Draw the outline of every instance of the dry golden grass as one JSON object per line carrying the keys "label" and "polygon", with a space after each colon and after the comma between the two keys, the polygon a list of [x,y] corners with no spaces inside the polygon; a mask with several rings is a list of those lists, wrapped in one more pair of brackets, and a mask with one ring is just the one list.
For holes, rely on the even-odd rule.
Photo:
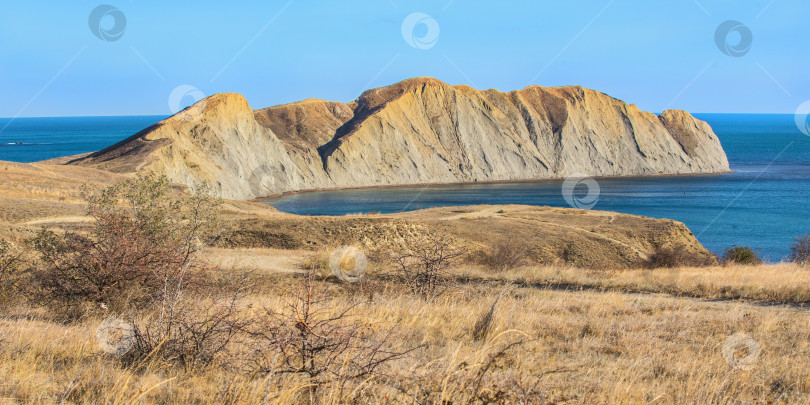
{"label": "dry golden grass", "polygon": [[[58,165],[42,163],[19,163],[0,161],[0,225],[15,224],[41,225],[43,221],[51,223],[86,222],[86,202],[81,196],[81,187],[86,186],[92,189],[106,187],[128,178],[128,176],[74,165]],[[248,215],[254,217],[275,214],[276,210],[264,204],[239,201],[230,201],[223,208],[225,212],[231,215]]]}
{"label": "dry golden grass", "polygon": [[[330,312],[354,303],[356,319],[378,331],[396,330],[391,342],[398,351],[425,345],[410,355],[386,366],[383,376],[352,382],[348,385],[326,384],[317,388],[317,403],[411,403],[411,394],[428,403],[467,403],[484,396],[509,403],[810,403],[810,313],[799,308],[757,305],[731,301],[713,302],[664,294],[641,294],[613,291],[565,291],[539,286],[514,286],[498,301],[489,338],[475,342],[471,334],[477,320],[488,311],[493,299],[507,288],[500,283],[471,283],[459,285],[434,301],[425,301],[393,285],[343,285],[325,281],[318,284],[328,292]],[[101,351],[93,336],[101,318],[91,318],[70,326],[49,322],[41,310],[17,309],[17,316],[0,320],[0,398],[9,402],[72,403],[309,403],[312,386],[300,377],[273,377],[240,374],[221,367],[185,371],[148,361],[143,371],[135,372]],[[502,280],[517,279],[655,291],[656,286],[682,285],[678,290],[696,289],[710,297],[726,289],[750,292],[750,299],[791,300],[792,294],[779,295],[778,290],[793,283],[793,291],[808,294],[808,269],[783,265],[742,268],[656,270],[651,279],[636,271],[610,272],[607,276],[575,269],[526,269],[498,276]],[[284,292],[301,278],[293,275],[263,275],[272,279],[244,301],[246,311],[281,307]],[[723,355],[723,342],[736,333],[746,334],[762,348],[751,370],[733,368]],[[524,341],[493,361],[479,388],[474,390],[478,373],[503,347],[517,341]]]}
{"label": "dry golden grass", "polygon": [[[362,285],[337,284],[330,279],[318,283],[327,293],[326,317],[354,304],[353,321],[380,334],[392,331],[389,350],[410,354],[387,364],[375,375],[359,379],[328,381],[318,386],[301,376],[250,373],[251,366],[230,358],[228,363],[185,369],[150,358],[132,367],[101,350],[94,333],[105,316],[122,316],[97,310],[76,323],[62,324],[40,307],[0,308],[0,403],[438,403],[810,403],[810,268],[787,264],[645,270],[587,270],[566,266],[530,266],[493,272],[469,265],[452,270],[462,281],[438,298],[428,302],[373,270]],[[240,303],[242,314],[257,318],[264,309],[280,310],[304,268],[325,270],[328,253],[307,251],[343,243],[398,236],[424,224],[451,229],[455,236],[479,247],[494,243],[493,235],[510,236],[535,247],[547,244],[535,254],[548,259],[560,256],[559,246],[570,246],[564,256],[583,263],[634,263],[640,251],[650,251],[652,239],[699,247],[683,225],[616,214],[519,207],[446,208],[384,216],[301,219],[255,203],[229,201],[224,208],[232,227],[255,232],[244,239],[295,246],[285,250],[261,248],[253,249],[210,249],[203,258],[213,266],[235,273],[250,271],[254,292]],[[0,236],[23,241],[24,231],[41,226],[84,226],[84,204],[78,199],[77,188],[90,177],[96,186],[108,185],[122,177],[89,169],[0,163],[0,226]],[[746,369],[735,368],[723,344],[742,333],[760,348]],[[496,297],[501,297],[493,313],[491,329],[484,338],[474,339],[476,325],[489,311]],[[729,347],[737,358],[750,354],[740,347]],[[246,347],[234,352],[241,355],[251,351]]]}
{"label": "dry golden grass", "polygon": [[[764,303],[781,303],[797,305],[810,305],[810,267],[787,263],[772,265],[758,265],[754,266],[738,265],[692,268],[628,269],[607,271],[601,270],[585,270],[569,266],[525,267],[497,274],[493,279],[529,284],[552,285],[573,288],[579,287],[632,292],[660,292],[673,295],[709,299],[723,299],[757,301]],[[493,278],[491,273],[481,269],[468,268],[460,272],[467,276],[485,279]]]}
{"label": "dry golden grass", "polygon": [[265,273],[277,273],[300,272],[302,259],[313,253],[308,251],[300,250],[262,249],[250,249],[246,248],[232,249],[211,248],[203,253],[202,259],[214,267],[219,268],[247,270],[252,272]]}
{"label": "dry golden grass", "polygon": [[[75,191],[83,184],[111,184],[126,178],[125,176],[103,171],[75,166],[56,165],[43,163],[20,163],[0,161],[0,172],[4,173],[0,181],[0,185],[4,185],[4,195],[11,197],[31,198],[32,194],[47,196],[54,199],[73,196]],[[21,194],[15,195],[15,190]]]}
{"label": "dry golden grass", "polygon": [[528,262],[536,265],[563,262],[586,268],[629,268],[648,258],[658,246],[681,249],[687,254],[713,261],[710,254],[694,237],[685,225],[671,220],[649,218],[606,212],[512,205],[502,206],[480,205],[464,207],[442,207],[395,214],[360,216],[319,217],[284,215],[258,217],[250,215],[230,217],[216,246],[229,248],[240,247],[253,247],[291,249],[323,249],[335,243],[359,245],[368,250],[374,250],[378,245],[416,237],[428,231],[440,232],[473,250],[488,250],[497,244],[510,244],[527,251]]}

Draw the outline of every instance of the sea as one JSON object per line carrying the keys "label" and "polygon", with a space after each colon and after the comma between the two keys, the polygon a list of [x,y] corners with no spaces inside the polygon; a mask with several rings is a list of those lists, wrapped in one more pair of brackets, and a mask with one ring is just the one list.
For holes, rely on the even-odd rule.
{"label": "sea", "polygon": [[[694,114],[697,118],[707,121],[718,136],[728,156],[733,173],[716,175],[596,178],[599,194],[593,194],[593,184],[586,181],[565,196],[562,180],[397,187],[316,192],[288,195],[263,201],[282,211],[304,215],[339,215],[374,212],[390,213],[442,206],[459,206],[481,204],[517,204],[564,207],[586,200],[594,209],[660,218],[668,218],[684,222],[703,245],[718,255],[731,246],[748,246],[753,248],[768,262],[780,262],[789,254],[789,247],[796,237],[810,233],[810,137],[798,130],[793,114]],[[107,147],[165,118],[161,116],[134,116],[130,117],[84,117],[0,119],[0,160],[30,162],[94,151]]]}

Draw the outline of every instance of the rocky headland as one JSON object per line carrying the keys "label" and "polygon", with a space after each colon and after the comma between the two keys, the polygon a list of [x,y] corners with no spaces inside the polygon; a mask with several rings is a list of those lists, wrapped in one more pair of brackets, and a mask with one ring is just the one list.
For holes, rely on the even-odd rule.
{"label": "rocky headland", "polygon": [[386,87],[365,91],[356,101],[344,103],[312,99],[253,111],[243,96],[233,93],[215,94],[117,144],[96,153],[74,159],[69,163],[121,173],[148,171],[166,175],[171,181],[194,188],[206,184],[228,199],[252,199],[297,191],[357,187],[560,178],[579,173],[591,176],[623,176],[714,173],[729,171],[727,157],[710,126],[684,111],[668,110],[658,116],[599,92],[576,86],[549,88],[534,86],[506,93],[495,90],[477,90],[465,85],[453,86],[431,78],[414,78]]}

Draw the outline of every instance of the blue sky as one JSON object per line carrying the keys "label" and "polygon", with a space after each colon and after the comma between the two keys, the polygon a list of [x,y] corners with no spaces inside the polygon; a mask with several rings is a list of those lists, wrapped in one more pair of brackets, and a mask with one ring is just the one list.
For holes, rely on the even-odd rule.
{"label": "blue sky", "polygon": [[[4,2],[0,28],[0,117],[39,116],[170,114],[169,96],[178,85],[192,85],[207,95],[219,92],[242,92],[255,109],[312,97],[341,101],[352,101],[364,90],[417,76],[432,76],[449,83],[508,91],[532,84],[551,86],[577,84],[601,91],[656,113],[668,107],[700,112],[793,113],[801,103],[810,99],[810,44],[810,3],[805,0],[638,0],[522,1],[500,2],[470,0],[424,1],[386,0],[364,1],[287,0],[234,2],[196,1],[149,2],[141,0],[69,1]],[[717,27],[726,20],[740,20],[754,35],[749,53],[738,57],[724,55],[714,41]],[[105,41],[94,36],[87,22],[92,11],[101,4],[110,4],[126,17],[126,30],[118,41]],[[414,12],[428,14],[439,28],[437,41],[422,49],[409,45],[402,33],[403,21]],[[412,32],[417,39],[429,33],[428,25],[417,24]],[[108,16],[100,22],[103,31],[112,27],[114,21]],[[739,41],[739,34],[731,32],[728,42],[733,45]]]}

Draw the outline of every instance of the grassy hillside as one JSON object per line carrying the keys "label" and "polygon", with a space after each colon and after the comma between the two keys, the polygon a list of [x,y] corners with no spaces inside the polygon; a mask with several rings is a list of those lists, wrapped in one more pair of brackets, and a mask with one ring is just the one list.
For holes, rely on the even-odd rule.
{"label": "grassy hillside", "polygon": [[[0,202],[0,239],[12,242],[0,244],[0,403],[290,403],[311,404],[380,403],[810,403],[810,268],[799,263],[772,265],[718,264],[681,223],[626,215],[545,207],[499,206],[440,208],[399,214],[312,218],[283,214],[261,204],[193,197],[157,178],[131,180],[75,168],[61,172],[50,165],[0,164]],[[682,261],[696,262],[700,267],[676,265]]]}

